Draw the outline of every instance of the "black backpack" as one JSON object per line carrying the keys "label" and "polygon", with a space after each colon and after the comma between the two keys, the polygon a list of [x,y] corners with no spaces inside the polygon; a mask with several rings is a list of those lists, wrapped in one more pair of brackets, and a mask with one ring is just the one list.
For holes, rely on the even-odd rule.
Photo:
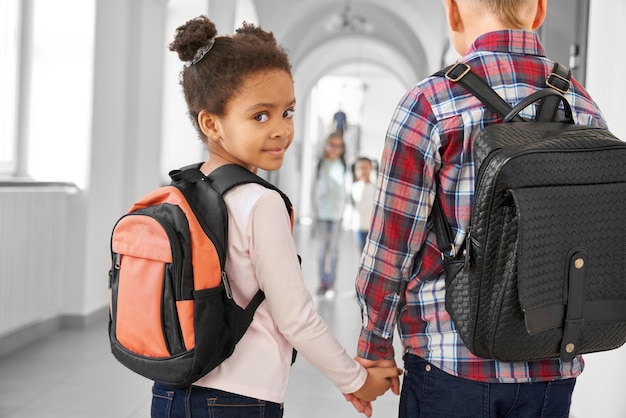
{"label": "black backpack", "polygon": [[[561,93],[569,89],[570,71],[557,63],[548,78],[547,87],[534,93],[512,108],[464,63],[458,63],[437,74],[459,83],[504,119],[504,123],[491,125],[482,130],[476,140],[473,151],[475,166],[475,192],[470,226],[462,248],[454,250],[454,238],[442,208],[438,189],[432,214],[439,248],[444,262],[446,293],[445,305],[464,343],[476,356],[504,361],[527,361],[557,357],[569,362],[578,354],[614,349],[626,342],[626,144],[605,129],[574,125],[570,105]],[[525,121],[518,114],[521,110],[540,100],[536,121]],[[553,122],[560,103],[564,107],[565,121]]]}
{"label": "black backpack", "polygon": [[112,267],[109,273],[109,285],[111,292],[109,335],[112,353],[125,366],[144,377],[176,387],[188,386],[214,368],[231,355],[252,321],[256,309],[265,298],[260,289],[246,308],[239,307],[233,299],[224,268],[228,243],[228,212],[222,196],[235,186],[246,183],[257,183],[278,192],[284,201],[293,223],[293,212],[289,198],[273,185],[242,167],[234,164],[219,167],[206,177],[199,169],[201,163],[170,172],[171,185],[159,188],[136,202],[126,215],[120,218],[113,229],[111,240]]}

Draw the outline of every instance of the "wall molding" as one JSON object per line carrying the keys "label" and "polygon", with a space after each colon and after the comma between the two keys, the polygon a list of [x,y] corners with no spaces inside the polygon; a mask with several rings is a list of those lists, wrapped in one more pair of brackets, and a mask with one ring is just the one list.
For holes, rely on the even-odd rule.
{"label": "wall molding", "polygon": [[102,326],[104,333],[106,323],[108,320],[108,305],[89,314],[83,315],[61,315],[29,325],[7,334],[0,337],[0,358],[27,347],[35,343],[40,343],[46,338],[61,330],[84,330],[93,326]]}

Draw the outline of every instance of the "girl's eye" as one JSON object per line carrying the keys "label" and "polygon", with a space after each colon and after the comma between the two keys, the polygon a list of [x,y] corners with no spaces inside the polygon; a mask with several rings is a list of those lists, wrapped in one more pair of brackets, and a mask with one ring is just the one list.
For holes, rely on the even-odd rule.
{"label": "girl's eye", "polygon": [[269,119],[267,114],[263,113],[259,114],[254,116],[255,120],[259,121],[260,122],[265,122]]}
{"label": "girl's eye", "polygon": [[296,109],[289,109],[284,112],[283,117],[288,118],[293,118],[293,117],[295,110]]}

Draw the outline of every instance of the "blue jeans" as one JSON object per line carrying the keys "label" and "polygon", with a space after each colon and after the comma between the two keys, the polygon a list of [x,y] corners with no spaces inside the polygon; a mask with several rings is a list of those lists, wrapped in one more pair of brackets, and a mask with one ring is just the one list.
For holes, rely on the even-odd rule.
{"label": "blue jeans", "polygon": [[338,255],[338,242],[341,229],[341,221],[322,220],[318,220],[317,226],[318,230],[316,232],[320,238],[319,251],[319,270],[321,287],[325,288],[329,288],[333,287],[335,280],[336,270]]}
{"label": "blue jeans", "polygon": [[215,389],[192,386],[185,388],[175,388],[155,382],[152,390],[153,394],[151,409],[151,418],[281,418],[283,414],[283,405],[231,393]]}
{"label": "blue jeans", "polygon": [[498,417],[517,418],[568,418],[571,398],[575,383],[575,378],[554,381],[516,384],[512,383],[487,383],[468,380],[450,375],[437,368],[418,356],[408,354],[404,355],[405,369],[400,399],[399,418],[427,417],[432,418],[494,418]]}
{"label": "blue jeans", "polygon": [[360,252],[359,255],[360,256],[364,249],[366,242],[367,236],[369,231],[367,230],[357,230],[359,231],[355,231],[355,239],[357,243],[357,246]]}

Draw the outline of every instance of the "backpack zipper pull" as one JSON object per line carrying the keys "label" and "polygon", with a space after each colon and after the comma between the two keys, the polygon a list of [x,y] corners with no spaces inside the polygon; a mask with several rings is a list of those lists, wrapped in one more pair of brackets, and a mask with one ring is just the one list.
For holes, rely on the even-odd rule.
{"label": "backpack zipper pull", "polygon": [[117,253],[114,253],[114,259],[112,268],[109,271],[109,279],[108,288],[110,289],[112,288],[113,276],[115,274],[119,275],[120,266],[121,260],[121,255]]}
{"label": "backpack zipper pull", "polygon": [[230,285],[225,271],[222,271],[221,275],[222,277],[222,281],[224,285],[225,290],[227,298],[229,299],[233,299],[232,291]]}

